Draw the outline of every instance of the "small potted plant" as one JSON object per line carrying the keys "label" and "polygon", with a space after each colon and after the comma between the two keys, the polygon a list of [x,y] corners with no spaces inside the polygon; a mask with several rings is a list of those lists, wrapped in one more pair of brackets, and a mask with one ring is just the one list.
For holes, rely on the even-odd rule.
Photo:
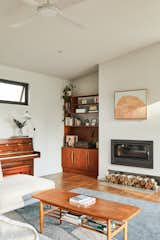
{"label": "small potted plant", "polygon": [[73,84],[69,83],[71,84],[66,85],[63,90],[63,98],[64,100],[68,100],[72,94],[72,91],[74,87],[73,88]]}
{"label": "small potted plant", "polygon": [[26,125],[29,120],[31,120],[31,116],[29,114],[27,110],[23,116],[22,120],[19,120],[15,118],[13,118],[13,122],[14,122],[18,130],[18,136],[23,136],[23,129]]}
{"label": "small potted plant", "polygon": [[19,136],[23,136],[23,130],[22,130],[26,124],[27,121],[26,120],[21,122],[18,120],[14,118],[13,120],[16,125],[18,129],[18,134]]}

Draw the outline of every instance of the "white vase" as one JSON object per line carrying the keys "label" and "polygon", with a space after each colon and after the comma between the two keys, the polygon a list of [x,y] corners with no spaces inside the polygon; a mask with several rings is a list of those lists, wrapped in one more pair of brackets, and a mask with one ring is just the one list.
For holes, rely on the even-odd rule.
{"label": "white vase", "polygon": [[72,95],[72,91],[70,89],[67,93],[68,96],[71,96]]}
{"label": "white vase", "polygon": [[17,128],[17,135],[18,137],[23,136],[23,129],[21,128]]}

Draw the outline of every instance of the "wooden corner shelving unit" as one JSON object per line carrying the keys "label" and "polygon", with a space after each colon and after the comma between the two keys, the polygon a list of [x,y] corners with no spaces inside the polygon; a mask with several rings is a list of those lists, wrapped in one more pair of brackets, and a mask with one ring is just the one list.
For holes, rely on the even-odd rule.
{"label": "wooden corner shelving unit", "polygon": [[[68,98],[68,99],[64,101],[64,145],[62,148],[62,166],[64,172],[71,172],[96,177],[98,176],[98,148],[96,148],[98,141],[98,134],[99,100],[98,95],[87,95],[83,96],[72,96]],[[78,142],[75,146],[69,147],[66,142],[66,135],[73,136],[78,136]],[[71,120],[71,124],[66,124],[66,118]],[[77,122],[76,124],[77,118],[79,122],[77,126]],[[81,110],[83,112],[76,112]]]}

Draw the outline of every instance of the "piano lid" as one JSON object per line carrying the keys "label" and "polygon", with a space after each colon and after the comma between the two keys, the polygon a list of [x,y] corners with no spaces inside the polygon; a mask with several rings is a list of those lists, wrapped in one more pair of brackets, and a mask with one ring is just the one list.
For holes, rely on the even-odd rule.
{"label": "piano lid", "polygon": [[41,156],[39,152],[35,152],[33,148],[33,143],[32,138],[27,137],[23,137],[19,138],[19,137],[17,138],[12,138],[4,139],[0,139],[0,159],[6,159],[18,157],[18,158],[23,156],[24,157],[30,156],[31,158],[31,155],[37,157]]}

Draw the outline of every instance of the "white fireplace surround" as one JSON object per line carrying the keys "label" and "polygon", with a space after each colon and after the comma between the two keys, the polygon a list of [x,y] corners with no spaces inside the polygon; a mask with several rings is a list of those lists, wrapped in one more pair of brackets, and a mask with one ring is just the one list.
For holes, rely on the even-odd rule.
{"label": "white fireplace surround", "polygon": [[[99,159],[99,179],[105,176],[108,169],[125,172],[150,175],[155,176],[160,176],[160,100],[160,72],[159,68],[160,56],[160,44],[157,44],[118,58],[109,62],[104,63],[99,65],[99,91],[100,99],[99,140]],[[153,164],[153,169],[147,169],[134,167],[115,165],[111,164],[111,158],[110,139],[126,139],[154,141]],[[114,91],[121,90],[143,89],[144,88],[148,89],[149,93],[148,116],[147,120],[114,120]]]}

